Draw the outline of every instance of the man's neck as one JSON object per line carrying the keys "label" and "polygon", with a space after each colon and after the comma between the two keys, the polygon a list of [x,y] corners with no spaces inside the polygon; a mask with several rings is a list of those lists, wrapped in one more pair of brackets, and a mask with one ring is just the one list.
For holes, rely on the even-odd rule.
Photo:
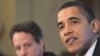
{"label": "man's neck", "polygon": [[84,50],[84,51],[79,52],[74,55],[79,56],[84,56],[86,53],[91,47],[97,39],[97,36],[95,36],[93,40],[92,40],[90,45],[88,45],[90,46],[85,49]]}
{"label": "man's neck", "polygon": [[83,56],[85,55],[80,54],[76,54],[76,56]]}

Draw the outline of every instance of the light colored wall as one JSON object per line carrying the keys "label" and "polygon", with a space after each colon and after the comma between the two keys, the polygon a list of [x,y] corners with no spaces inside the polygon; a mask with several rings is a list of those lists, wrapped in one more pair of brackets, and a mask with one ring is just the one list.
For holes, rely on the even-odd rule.
{"label": "light colored wall", "polygon": [[[5,52],[3,53],[7,55],[5,56],[12,56],[10,55],[14,56],[15,54],[14,55],[14,50],[13,50],[9,37],[9,33],[8,35],[9,31],[9,30],[14,23],[16,18],[15,7],[15,0],[0,0],[0,23],[2,26],[2,31],[0,31],[0,50],[3,52]],[[0,25],[0,27],[1,27],[1,26]]]}

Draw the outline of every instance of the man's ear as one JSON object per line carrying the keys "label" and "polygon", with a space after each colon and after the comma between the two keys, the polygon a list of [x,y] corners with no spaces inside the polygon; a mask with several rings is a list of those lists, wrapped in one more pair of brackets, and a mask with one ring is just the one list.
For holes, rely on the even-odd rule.
{"label": "man's ear", "polygon": [[41,38],[39,43],[40,51],[40,56],[43,56],[44,50],[44,40],[42,39]]}
{"label": "man's ear", "polygon": [[44,40],[42,39],[41,38],[39,43],[40,47],[44,49]]}
{"label": "man's ear", "polygon": [[93,19],[91,22],[93,32],[96,33],[99,31],[99,20],[97,19]]}

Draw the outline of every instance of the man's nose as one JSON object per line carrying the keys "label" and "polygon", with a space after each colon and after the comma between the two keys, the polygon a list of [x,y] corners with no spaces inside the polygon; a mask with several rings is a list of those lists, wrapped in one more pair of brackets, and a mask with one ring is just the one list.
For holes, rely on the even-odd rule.
{"label": "man's nose", "polygon": [[21,52],[21,56],[27,56],[27,50],[23,47],[22,46]]}
{"label": "man's nose", "polygon": [[71,27],[69,26],[65,26],[64,32],[64,36],[66,36],[70,35],[73,31]]}

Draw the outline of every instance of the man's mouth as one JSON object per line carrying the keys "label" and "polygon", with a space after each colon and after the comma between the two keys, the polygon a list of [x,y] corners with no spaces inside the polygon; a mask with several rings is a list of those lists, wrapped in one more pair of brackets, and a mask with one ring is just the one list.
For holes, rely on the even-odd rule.
{"label": "man's mouth", "polygon": [[66,41],[67,44],[70,45],[78,38],[74,37],[70,37],[72,38],[68,38]]}

